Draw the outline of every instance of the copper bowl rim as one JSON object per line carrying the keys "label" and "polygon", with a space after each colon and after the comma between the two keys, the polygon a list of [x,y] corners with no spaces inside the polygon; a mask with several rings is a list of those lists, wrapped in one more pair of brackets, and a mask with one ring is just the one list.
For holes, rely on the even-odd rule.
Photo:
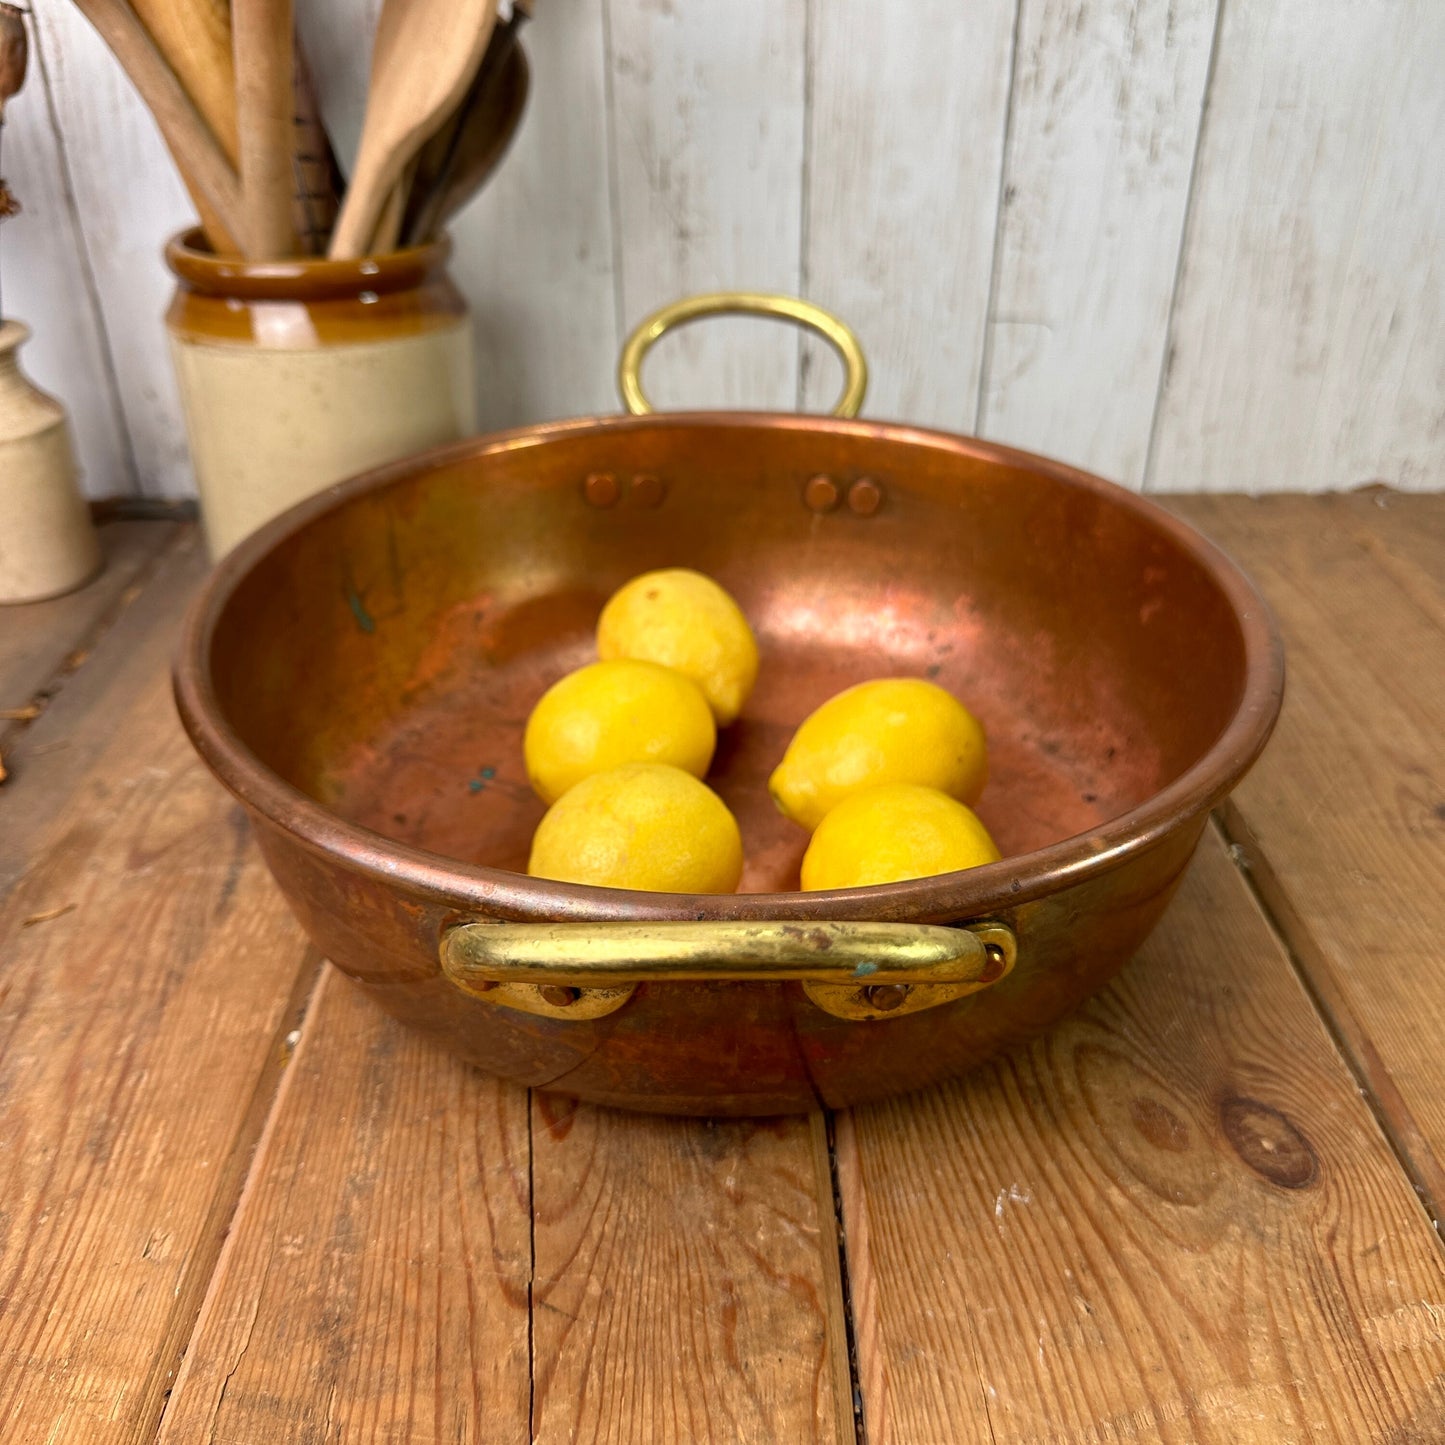
{"label": "copper bowl rim", "polygon": [[[796,919],[951,920],[983,917],[1097,878],[1152,847],[1182,823],[1219,803],[1254,763],[1270,736],[1281,706],[1284,680],[1283,645],[1275,622],[1260,593],[1230,558],[1195,530],[1140,494],[1064,464],[1003,445],[902,424],[777,414],[710,411],[578,418],[498,432],[426,451],[328,487],[276,517],[223,557],[188,610],[173,676],[177,708],[194,746],[217,777],[243,804],[313,851],[374,879],[458,911],[533,920]],[[456,860],[399,842],[334,814],[272,771],[241,741],[221,712],[209,671],[210,644],[220,615],[241,581],[271,550],[324,514],[439,464],[539,446],[565,436],[701,426],[817,432],[925,446],[966,458],[1030,470],[1099,495],[1168,535],[1197,561],[1228,599],[1242,633],[1247,670],[1241,703],[1214,744],[1193,766],[1145,802],[1079,835],[979,868],[892,884],[828,891],[686,895],[565,884]]]}

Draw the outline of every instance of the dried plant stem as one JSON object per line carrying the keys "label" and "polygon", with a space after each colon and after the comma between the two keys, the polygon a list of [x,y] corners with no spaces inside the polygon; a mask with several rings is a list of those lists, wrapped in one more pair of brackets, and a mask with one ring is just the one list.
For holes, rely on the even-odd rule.
{"label": "dried plant stem", "polygon": [[[0,137],[3,137],[4,106],[23,88],[28,66],[28,35],[22,10],[13,4],[3,3],[0,7]],[[3,179],[3,170],[0,170],[0,221],[18,211],[19,205]],[[0,302],[0,319],[4,319],[3,302]]]}

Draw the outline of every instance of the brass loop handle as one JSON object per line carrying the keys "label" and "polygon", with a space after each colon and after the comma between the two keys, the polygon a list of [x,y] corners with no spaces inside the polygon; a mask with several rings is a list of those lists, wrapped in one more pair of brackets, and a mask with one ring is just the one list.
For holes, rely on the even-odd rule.
{"label": "brass loop handle", "polygon": [[667,331],[704,317],[723,314],[747,314],[780,317],[821,334],[839,354],[845,369],[845,388],[832,414],[850,419],[858,414],[866,392],[868,372],[861,345],[855,333],[840,320],[814,304],[786,295],[740,291],[702,294],[679,300],[654,312],[632,332],[622,350],[617,371],[620,394],[629,412],[638,416],[655,411],[642,390],[640,371],[645,354]]}
{"label": "brass loop handle", "polygon": [[959,998],[997,982],[1012,969],[1016,956],[1015,936],[1003,923],[975,923],[960,927],[870,922],[741,922],[675,921],[643,923],[530,923],[478,922],[459,924],[442,935],[440,954],[443,972],[461,990],[486,1001],[546,1016],[579,1019],[600,1017],[625,1005],[639,982],[802,982],[813,1003],[842,1018],[867,1019],[895,1016]]}

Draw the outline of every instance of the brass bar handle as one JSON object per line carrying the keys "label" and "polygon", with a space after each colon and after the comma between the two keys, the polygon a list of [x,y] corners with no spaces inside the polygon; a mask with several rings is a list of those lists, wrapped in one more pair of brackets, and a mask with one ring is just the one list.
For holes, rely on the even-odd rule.
{"label": "brass bar handle", "polygon": [[440,952],[443,972],[460,990],[488,1001],[551,1017],[596,1018],[623,1006],[639,982],[802,982],[812,1001],[840,1017],[866,1019],[894,1016],[959,998],[995,983],[1010,971],[1017,955],[1014,935],[1004,924],[989,922],[956,927],[899,923],[774,921],[766,922],[679,921],[643,923],[528,923],[482,922],[458,924],[443,935]]}
{"label": "brass bar handle", "polygon": [[629,412],[638,416],[655,411],[641,388],[640,371],[645,354],[669,330],[708,316],[724,314],[748,314],[778,317],[817,332],[834,347],[845,367],[845,388],[832,414],[846,419],[857,415],[867,390],[868,372],[861,345],[855,333],[839,319],[814,304],[786,295],[737,291],[701,294],[666,305],[645,319],[630,335],[620,355],[617,374],[620,393]]}

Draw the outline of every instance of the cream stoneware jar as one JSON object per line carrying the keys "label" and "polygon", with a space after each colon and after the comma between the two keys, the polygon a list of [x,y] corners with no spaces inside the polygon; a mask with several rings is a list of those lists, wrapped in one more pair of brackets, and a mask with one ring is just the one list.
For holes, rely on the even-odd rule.
{"label": "cream stoneware jar", "polygon": [[165,257],[179,284],[166,317],[208,543],[217,559],[257,527],[294,503],[349,475],[475,431],[474,361],[465,302],[444,269],[451,248],[447,240],[361,260],[292,259],[254,263],[212,255],[198,230],[172,240]]}
{"label": "cream stoneware jar", "polygon": [[0,604],[38,601],[73,590],[91,578],[101,565],[101,553],[87,505],[80,491],[64,408],[53,398],[36,388],[19,369],[17,350],[31,333],[22,323],[11,320],[0,323]]}

